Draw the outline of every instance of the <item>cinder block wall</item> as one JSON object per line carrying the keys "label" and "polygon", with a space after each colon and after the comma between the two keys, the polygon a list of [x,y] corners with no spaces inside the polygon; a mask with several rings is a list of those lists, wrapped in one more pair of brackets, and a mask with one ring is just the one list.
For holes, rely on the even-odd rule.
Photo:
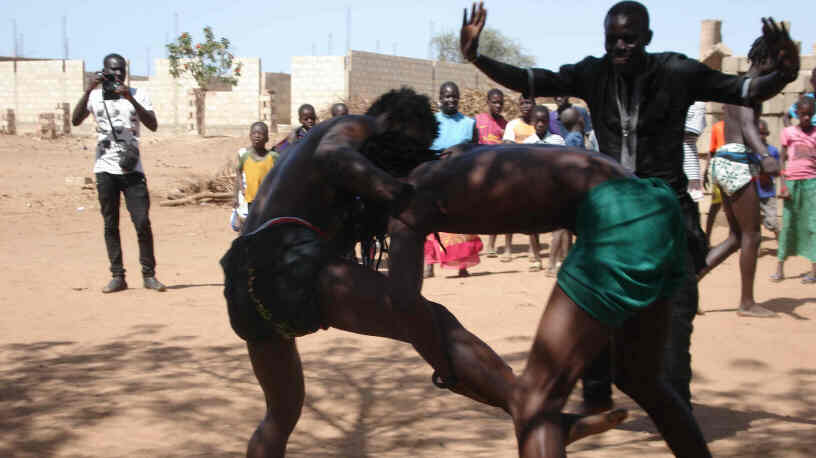
{"label": "cinder block wall", "polygon": [[58,104],[68,103],[71,110],[82,95],[84,88],[84,60],[27,60],[25,61],[0,61],[0,110],[14,109],[18,133],[29,133],[38,131],[39,127],[38,117],[40,113],[54,112]]}
{"label": "cinder block wall", "polygon": [[291,107],[290,112],[292,126],[299,126],[297,112],[300,105],[308,103],[314,106],[317,112],[326,107],[347,98],[348,92],[347,88],[348,83],[345,56],[294,56],[291,62],[292,71],[291,86]]}
{"label": "cinder block wall", "polygon": [[272,73],[268,72],[263,74],[263,84],[262,95],[271,95],[271,102],[270,113],[261,113],[263,121],[270,121],[264,118],[264,114],[273,119],[279,124],[286,125],[291,124],[291,75],[284,73]]}
{"label": "cinder block wall", "polygon": [[350,54],[349,77],[349,96],[372,102],[383,93],[402,86],[408,86],[420,93],[433,94],[433,61],[428,60],[400,57],[353,50]]}
{"label": "cinder block wall", "polygon": [[206,110],[205,115],[206,135],[246,135],[251,124],[261,119],[259,104],[259,97],[261,93],[261,63],[259,58],[238,58],[243,65],[237,85],[226,91],[208,91],[206,98]]}

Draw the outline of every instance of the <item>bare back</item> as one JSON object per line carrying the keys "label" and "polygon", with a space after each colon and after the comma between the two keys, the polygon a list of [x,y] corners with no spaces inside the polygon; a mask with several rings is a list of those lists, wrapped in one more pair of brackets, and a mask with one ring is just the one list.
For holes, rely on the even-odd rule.
{"label": "bare back", "polygon": [[278,217],[296,217],[304,219],[316,226],[329,238],[343,229],[344,220],[356,196],[370,201],[389,202],[399,191],[403,184],[375,166],[358,152],[362,144],[376,132],[376,119],[366,116],[346,116],[325,121],[313,127],[308,135],[285,151],[261,184],[254,204],[243,230],[244,234],[250,232],[269,220]]}
{"label": "bare back", "polygon": [[759,154],[767,154],[767,149],[759,136],[758,121],[761,114],[761,106],[753,107],[746,107],[723,104],[724,120],[724,140],[726,144],[733,143],[745,145],[752,151]]}
{"label": "bare back", "polygon": [[495,234],[515,232],[540,233],[562,228],[572,228],[575,220],[575,209],[592,187],[611,179],[630,176],[620,165],[598,154],[578,149],[557,146],[539,145],[504,144],[478,146],[447,158],[417,167],[408,179],[416,186],[416,195],[411,205],[401,216],[418,230],[428,233],[438,231],[465,233]]}

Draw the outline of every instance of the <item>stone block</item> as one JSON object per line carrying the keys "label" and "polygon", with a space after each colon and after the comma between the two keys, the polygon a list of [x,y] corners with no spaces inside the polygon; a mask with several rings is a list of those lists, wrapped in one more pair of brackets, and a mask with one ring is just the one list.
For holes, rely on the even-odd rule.
{"label": "stone block", "polygon": [[732,56],[728,56],[723,58],[722,63],[722,72],[730,74],[737,74],[739,70],[739,58]]}
{"label": "stone block", "polygon": [[16,128],[16,120],[15,113],[14,109],[9,108],[5,110],[2,114],[2,124],[0,127],[0,132],[11,135],[15,135],[17,131]]}
{"label": "stone block", "polygon": [[763,114],[772,115],[779,115],[785,112],[789,105],[785,104],[784,95],[778,95],[764,102],[763,101],[762,110]]}
{"label": "stone block", "polygon": [[52,139],[56,138],[55,114],[50,112],[48,113],[41,113],[38,115],[39,127],[39,134],[41,139]]}

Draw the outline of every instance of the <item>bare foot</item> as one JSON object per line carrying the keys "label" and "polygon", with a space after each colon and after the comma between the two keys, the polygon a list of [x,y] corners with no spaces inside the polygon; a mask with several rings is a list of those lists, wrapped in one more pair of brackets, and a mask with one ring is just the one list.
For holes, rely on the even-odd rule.
{"label": "bare foot", "polygon": [[470,275],[466,268],[461,268],[463,269],[459,269],[458,274],[459,277],[469,277]]}
{"label": "bare foot", "polygon": [[739,316],[747,317],[766,318],[775,317],[778,315],[774,312],[759,305],[754,304],[748,307],[744,307],[740,306],[737,312]]}
{"label": "bare foot", "polygon": [[434,269],[432,264],[427,264],[424,269],[423,276],[425,278],[430,278],[434,277]]}
{"label": "bare foot", "polygon": [[571,414],[564,414],[565,427],[567,428],[567,434],[566,445],[591,435],[598,434],[609,430],[621,424],[627,418],[628,414],[627,410],[623,409],[616,409],[604,413],[588,416],[583,416]]}

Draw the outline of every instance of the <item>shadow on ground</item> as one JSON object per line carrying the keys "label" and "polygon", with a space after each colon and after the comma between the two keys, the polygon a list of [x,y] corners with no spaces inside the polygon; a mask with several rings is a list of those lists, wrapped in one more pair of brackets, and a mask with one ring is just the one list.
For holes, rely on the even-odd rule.
{"label": "shadow on ground", "polygon": [[[242,342],[231,345],[195,346],[192,336],[159,336],[163,325],[141,325],[107,344],[86,347],[71,341],[13,343],[0,346],[0,380],[0,456],[76,456],[77,449],[94,456],[238,456],[244,453],[246,441],[264,412],[263,396],[257,385]],[[472,402],[433,386],[430,381],[431,370],[407,344],[385,341],[370,348],[361,348],[353,338],[333,338],[321,352],[302,353],[307,392],[302,421],[290,440],[288,457],[370,457],[393,454],[400,456],[434,456],[439,448],[464,447],[488,456],[513,436],[510,419],[502,411]],[[116,427],[127,424],[129,414],[137,418],[132,427],[135,438],[143,435],[139,428],[150,428],[153,441],[108,445],[116,453],[86,448],[112,430],[120,437],[129,435]],[[506,355],[511,361],[523,359],[525,354]]]}

